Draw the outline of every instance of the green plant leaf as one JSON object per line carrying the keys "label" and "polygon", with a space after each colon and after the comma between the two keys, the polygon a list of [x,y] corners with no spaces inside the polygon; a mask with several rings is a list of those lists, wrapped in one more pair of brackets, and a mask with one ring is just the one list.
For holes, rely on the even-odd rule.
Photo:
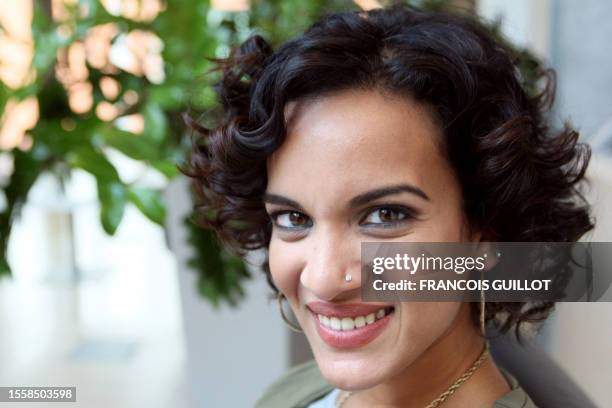
{"label": "green plant leaf", "polygon": [[158,146],[154,144],[148,139],[141,135],[138,135],[112,128],[111,126],[104,126],[99,131],[105,143],[110,146],[116,149],[130,158],[141,161],[153,161],[159,159],[159,151]]}
{"label": "green plant leaf", "polygon": [[151,166],[164,175],[167,179],[172,179],[180,174],[180,172],[177,167],[177,163],[170,159],[167,160],[154,162],[151,163]]}
{"label": "green plant leaf", "polygon": [[190,215],[184,221],[188,234],[188,241],[195,250],[193,256],[187,264],[198,274],[198,288],[201,295],[205,298],[215,307],[219,307],[223,301],[232,306],[236,306],[245,294],[242,287],[244,279],[250,279],[251,275],[242,259],[226,251],[220,244],[212,231],[203,229],[193,223],[194,216]]}
{"label": "green plant leaf", "polygon": [[28,193],[35,182],[45,168],[45,161],[35,154],[37,144],[35,143],[34,147],[26,153],[15,148],[12,152],[13,158],[13,170],[8,185],[3,189],[6,200],[6,205],[4,209],[0,214],[0,275],[10,274],[10,267],[6,257],[8,244],[13,222],[19,215],[22,207],[26,200]]}
{"label": "green plant leaf", "polygon": [[11,275],[11,270],[9,265],[6,259],[6,256],[2,255],[1,257],[0,255],[0,277],[7,275]]}
{"label": "green plant leaf", "polygon": [[117,171],[104,154],[96,150],[90,146],[81,146],[68,153],[66,157],[67,161],[70,166],[80,168],[95,176],[99,183],[106,185],[115,182],[119,182],[120,179]]}
{"label": "green plant leaf", "polygon": [[181,109],[186,99],[186,90],[180,85],[175,85],[163,84],[152,88],[150,92],[150,100],[164,109]]}
{"label": "green plant leaf", "polygon": [[102,225],[105,232],[110,235],[114,235],[123,217],[128,197],[125,186],[119,182],[109,182],[98,180],[98,196],[100,200],[100,216]]}
{"label": "green plant leaf", "polygon": [[152,103],[147,103],[143,112],[145,125],[144,128],[144,136],[149,139],[157,143],[160,143],[164,141],[168,132],[168,124],[166,116],[164,112],[158,104]]}
{"label": "green plant leaf", "polygon": [[161,192],[150,188],[132,186],[129,188],[128,193],[129,199],[147,218],[156,223],[163,226],[165,221],[166,213],[166,208],[161,196]]}

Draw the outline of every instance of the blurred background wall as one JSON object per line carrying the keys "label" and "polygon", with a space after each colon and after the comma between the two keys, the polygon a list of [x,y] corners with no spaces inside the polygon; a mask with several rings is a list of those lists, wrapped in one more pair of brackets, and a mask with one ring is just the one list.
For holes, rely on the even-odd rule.
{"label": "blurred background wall", "polygon": [[[566,0],[558,0],[550,3],[550,18],[553,23],[550,33],[550,63],[558,72],[559,82],[556,115],[558,119],[567,118],[577,125],[584,138],[590,141],[595,154],[589,174],[594,184],[589,199],[594,203],[597,225],[591,240],[596,241],[612,241],[612,130],[612,71],[608,68],[612,62],[612,55],[603,51],[606,47],[605,39],[612,35],[612,26],[609,22],[612,14],[612,3],[603,1],[588,1],[580,3]],[[612,370],[609,363],[612,359],[612,346],[608,340],[612,335],[612,303],[582,304],[563,303],[558,305],[558,312],[553,321],[550,346],[551,353],[602,407],[612,406],[612,397],[609,392],[609,387]]]}
{"label": "blurred background wall", "polygon": [[[15,196],[20,208],[9,234],[1,227],[12,274],[0,281],[0,385],[77,385],[78,406],[95,407],[188,407],[251,406],[264,387],[291,365],[310,356],[305,342],[285,329],[262,276],[254,268],[228,269],[226,274],[216,274],[218,252],[207,236],[200,235],[184,221],[191,214],[192,200],[185,179],[167,167],[185,150],[186,130],[175,126],[184,110],[206,111],[212,107],[211,94],[198,82],[208,67],[202,57],[225,54],[230,44],[247,36],[255,26],[277,42],[292,35],[326,9],[357,7],[352,1],[309,2],[291,1],[179,1],[173,2],[109,0],[102,3],[92,0],[79,2],[101,20],[81,16],[78,25],[68,18],[77,1],[43,1],[40,12],[63,22],[52,32],[39,19],[31,1],[9,0],[0,2],[0,64],[2,123],[0,134],[0,210],[6,214]],[[593,241],[610,241],[612,196],[612,85],[611,56],[606,53],[612,7],[606,0],[514,0],[456,1],[490,20],[501,18],[503,32],[514,42],[531,50],[558,71],[558,101],[552,118],[558,122],[567,118],[580,128],[582,137],[593,143],[595,153],[590,173],[598,225]],[[559,304],[539,341],[600,406],[612,406],[607,388],[612,377],[612,304]],[[42,172],[21,202],[17,189],[6,188],[17,178],[27,185],[28,177],[15,177],[15,169],[38,168],[30,162],[53,148],[72,166],[69,179],[55,176],[64,171]],[[77,35],[94,30],[99,39],[88,46],[86,40],[67,48]],[[49,87],[48,77],[33,74],[32,64],[58,77],[57,86]],[[50,135],[76,133],[74,144],[60,145]],[[377,2],[359,1],[360,7],[372,7]],[[224,300],[234,297],[237,307]],[[151,152],[142,141],[157,148]]]}
{"label": "blurred background wall", "polygon": [[[608,68],[612,62],[612,56],[604,51],[606,39],[612,28],[608,21],[612,15],[612,2],[589,0],[580,3],[569,0],[521,0],[509,2],[498,0],[480,0],[477,5],[480,14],[489,19],[502,18],[502,29],[513,42],[530,48],[557,72],[557,97],[552,119],[558,126],[567,119],[579,130],[583,139],[591,143],[594,154],[588,175],[593,185],[587,197],[594,206],[594,214],[597,221],[595,230],[586,238],[593,241],[612,241],[612,160],[610,156],[612,145],[612,71]],[[540,341],[553,357],[599,406],[612,406],[612,398],[607,391],[612,373],[612,348],[608,340],[612,334],[612,303],[559,303],[544,329]]]}

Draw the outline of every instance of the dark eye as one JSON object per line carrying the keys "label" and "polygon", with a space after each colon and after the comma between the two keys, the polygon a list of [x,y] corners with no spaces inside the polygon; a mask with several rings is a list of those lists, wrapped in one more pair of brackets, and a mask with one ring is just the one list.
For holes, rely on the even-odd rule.
{"label": "dark eye", "polygon": [[275,224],[277,226],[284,229],[299,229],[309,227],[311,223],[310,219],[305,215],[299,212],[295,211],[282,211],[271,214],[271,217]]}
{"label": "dark eye", "polygon": [[375,209],[368,214],[363,221],[364,224],[369,225],[394,225],[406,220],[412,218],[412,213],[406,209],[391,207],[380,207]]}

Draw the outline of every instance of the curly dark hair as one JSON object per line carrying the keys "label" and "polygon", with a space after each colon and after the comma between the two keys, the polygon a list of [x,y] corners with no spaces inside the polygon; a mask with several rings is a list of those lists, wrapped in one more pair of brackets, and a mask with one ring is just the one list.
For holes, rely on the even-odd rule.
{"label": "curly dark hair", "polygon": [[[390,8],[329,14],[317,21],[301,35],[281,45],[276,51],[259,35],[254,35],[233,50],[227,59],[214,59],[222,75],[214,87],[220,99],[223,116],[218,126],[208,128],[190,121],[196,132],[190,161],[182,171],[193,179],[199,225],[213,230],[227,248],[240,255],[255,249],[266,249],[266,259],[262,266],[271,287],[278,293],[270,275],[267,254],[272,228],[262,200],[267,184],[266,159],[282,144],[286,134],[285,106],[289,102],[310,96],[326,94],[350,88],[377,89],[407,96],[430,107],[444,132],[446,155],[457,175],[462,189],[464,211],[471,224],[480,228],[488,241],[574,242],[593,227],[589,206],[580,191],[590,157],[589,146],[578,142],[578,133],[567,123],[560,129],[552,129],[546,117],[554,98],[554,71],[537,67],[536,78],[523,78],[517,67],[517,54],[493,35],[491,30],[472,17],[444,12],[429,12],[397,4]],[[545,320],[555,304],[551,302],[500,302],[487,304],[486,316],[504,333],[514,327],[518,338],[521,323]],[[478,303],[472,307],[474,321],[478,322]]]}

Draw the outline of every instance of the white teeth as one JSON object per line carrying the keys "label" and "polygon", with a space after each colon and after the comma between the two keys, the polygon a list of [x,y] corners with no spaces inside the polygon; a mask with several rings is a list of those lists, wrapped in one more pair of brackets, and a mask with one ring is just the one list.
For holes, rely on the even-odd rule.
{"label": "white teeth", "polygon": [[330,328],[334,330],[341,330],[341,323],[339,319],[335,317],[331,317],[330,320]]}
{"label": "white teeth", "polygon": [[369,313],[365,318],[367,324],[370,324],[374,322],[375,320],[375,314],[373,313]]}
{"label": "white teeth", "polygon": [[386,309],[380,309],[374,313],[371,313],[365,316],[358,316],[354,318],[348,317],[339,318],[337,317],[331,317],[319,314],[317,316],[318,319],[324,327],[330,328],[337,331],[348,331],[356,328],[360,328],[373,323],[377,320],[381,319],[387,315]]}
{"label": "white teeth", "polygon": [[342,318],[341,323],[342,329],[343,331],[350,330],[354,329],[355,325],[355,323],[353,319],[348,317],[344,317],[346,318]]}
{"label": "white teeth", "polygon": [[366,325],[366,321],[365,318],[366,317],[360,316],[356,318],[355,319],[355,327],[359,328],[364,326]]}

